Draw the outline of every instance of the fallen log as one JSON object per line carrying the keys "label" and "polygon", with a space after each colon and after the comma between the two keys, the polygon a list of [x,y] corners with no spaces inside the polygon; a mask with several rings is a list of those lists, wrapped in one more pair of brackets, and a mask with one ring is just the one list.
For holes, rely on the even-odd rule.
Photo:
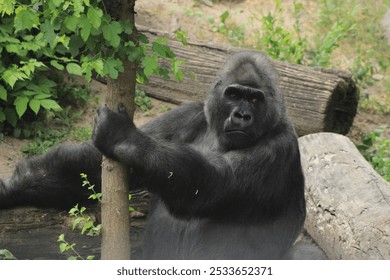
{"label": "fallen log", "polygon": [[390,259],[390,186],[371,166],[361,155],[354,144],[345,136],[329,133],[319,133],[301,137],[299,141],[301,152],[302,164],[306,179],[307,218],[305,224],[305,228],[310,235],[325,252],[330,259]]}
{"label": "fallen log", "polygon": [[[280,87],[284,94],[289,115],[299,136],[324,131],[345,134],[349,131],[356,113],[358,100],[356,85],[352,78],[351,74],[345,72],[312,68],[274,60],[275,67],[280,72]],[[140,86],[149,96],[166,101],[178,104],[190,101],[203,101],[213,82],[219,69],[231,54],[244,49],[238,48],[217,46],[190,42],[187,46],[183,46],[181,42],[170,37],[168,44],[177,56],[177,58],[186,61],[183,70],[185,78],[181,83],[172,78],[168,80],[155,76],[150,79],[149,83]],[[152,41],[158,37],[169,35],[147,29],[139,29]]]}

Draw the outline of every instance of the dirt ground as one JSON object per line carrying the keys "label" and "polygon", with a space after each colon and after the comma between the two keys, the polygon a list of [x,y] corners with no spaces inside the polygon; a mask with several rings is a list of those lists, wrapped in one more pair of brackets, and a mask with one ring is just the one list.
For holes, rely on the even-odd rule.
{"label": "dirt ground", "polygon": [[[226,37],[218,33],[213,32],[210,23],[207,19],[212,18],[218,20],[220,15],[225,11],[229,11],[231,17],[238,24],[249,24],[253,17],[253,13],[256,11],[264,16],[269,10],[273,10],[273,1],[258,0],[244,1],[236,0],[214,1],[212,6],[206,4],[212,1],[197,0],[173,0],[169,1],[159,0],[137,0],[136,5],[136,9],[137,13],[136,20],[137,25],[168,32],[173,32],[179,29],[186,31],[188,40],[193,41],[201,41],[216,44],[229,44]],[[386,115],[359,110],[349,134],[348,135],[353,141],[358,142],[363,134],[374,131],[379,125],[390,125],[390,115]],[[4,142],[0,142],[0,177],[5,177],[10,175],[16,163],[24,157],[19,150],[29,141],[11,138],[7,137]],[[159,107],[168,105],[158,100],[153,100],[153,109],[146,114],[137,111],[135,119],[136,123],[140,124],[145,122],[159,114]],[[310,36],[310,28],[304,28],[315,20],[310,10],[315,8],[313,1],[307,0],[303,0],[305,7],[306,13],[302,15],[303,29],[304,34]],[[92,82],[92,90],[98,94],[105,90],[105,86],[97,82]],[[94,109],[90,109],[82,121],[84,123],[92,123],[92,117],[94,114]],[[284,19],[286,24],[294,20],[289,12]],[[382,96],[389,93],[377,92],[370,92],[370,94]],[[390,138],[390,127],[385,132],[385,137]],[[348,60],[348,56],[342,55],[341,60]],[[289,8],[287,6],[284,11],[288,12]],[[251,32],[250,27],[246,32]],[[292,6],[293,0],[290,5],[290,10]],[[171,107],[175,106],[167,104]]]}

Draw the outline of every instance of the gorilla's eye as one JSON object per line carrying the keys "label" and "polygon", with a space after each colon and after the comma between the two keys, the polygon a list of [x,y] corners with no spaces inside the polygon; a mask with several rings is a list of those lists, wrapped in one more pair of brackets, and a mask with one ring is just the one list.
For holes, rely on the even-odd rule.
{"label": "gorilla's eye", "polygon": [[260,100],[258,98],[254,98],[250,101],[253,103],[256,103]]}
{"label": "gorilla's eye", "polygon": [[237,99],[238,97],[238,96],[235,92],[231,91],[228,91],[227,94],[229,98],[233,99]]}

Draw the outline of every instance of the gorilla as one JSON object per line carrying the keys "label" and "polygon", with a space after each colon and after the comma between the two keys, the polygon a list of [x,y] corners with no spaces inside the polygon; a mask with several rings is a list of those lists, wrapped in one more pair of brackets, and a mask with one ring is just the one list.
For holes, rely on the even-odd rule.
{"label": "gorilla", "polygon": [[11,177],[0,181],[0,209],[24,205],[44,207],[68,208],[79,202],[85,202],[89,195],[81,185],[80,172],[87,173],[91,182],[100,188],[100,167],[102,154],[123,164],[128,167],[128,174],[136,185],[147,188],[152,195],[147,229],[144,238],[144,259],[282,259],[291,254],[290,250],[302,228],[306,212],[304,196],[304,182],[296,134],[287,116],[282,94],[278,88],[276,71],[265,55],[257,52],[239,52],[230,57],[220,72],[204,103],[197,102],[181,105],[137,129],[121,104],[116,113],[104,105],[98,109],[91,141],[74,146],[64,144],[54,148],[45,154],[20,163]]}

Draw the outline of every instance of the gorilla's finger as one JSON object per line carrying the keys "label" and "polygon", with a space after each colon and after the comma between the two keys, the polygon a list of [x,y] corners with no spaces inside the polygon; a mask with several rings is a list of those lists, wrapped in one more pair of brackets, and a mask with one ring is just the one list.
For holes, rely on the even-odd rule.
{"label": "gorilla's finger", "polygon": [[125,105],[121,102],[119,103],[118,104],[118,113],[122,114],[128,117],[129,116],[126,109]]}

